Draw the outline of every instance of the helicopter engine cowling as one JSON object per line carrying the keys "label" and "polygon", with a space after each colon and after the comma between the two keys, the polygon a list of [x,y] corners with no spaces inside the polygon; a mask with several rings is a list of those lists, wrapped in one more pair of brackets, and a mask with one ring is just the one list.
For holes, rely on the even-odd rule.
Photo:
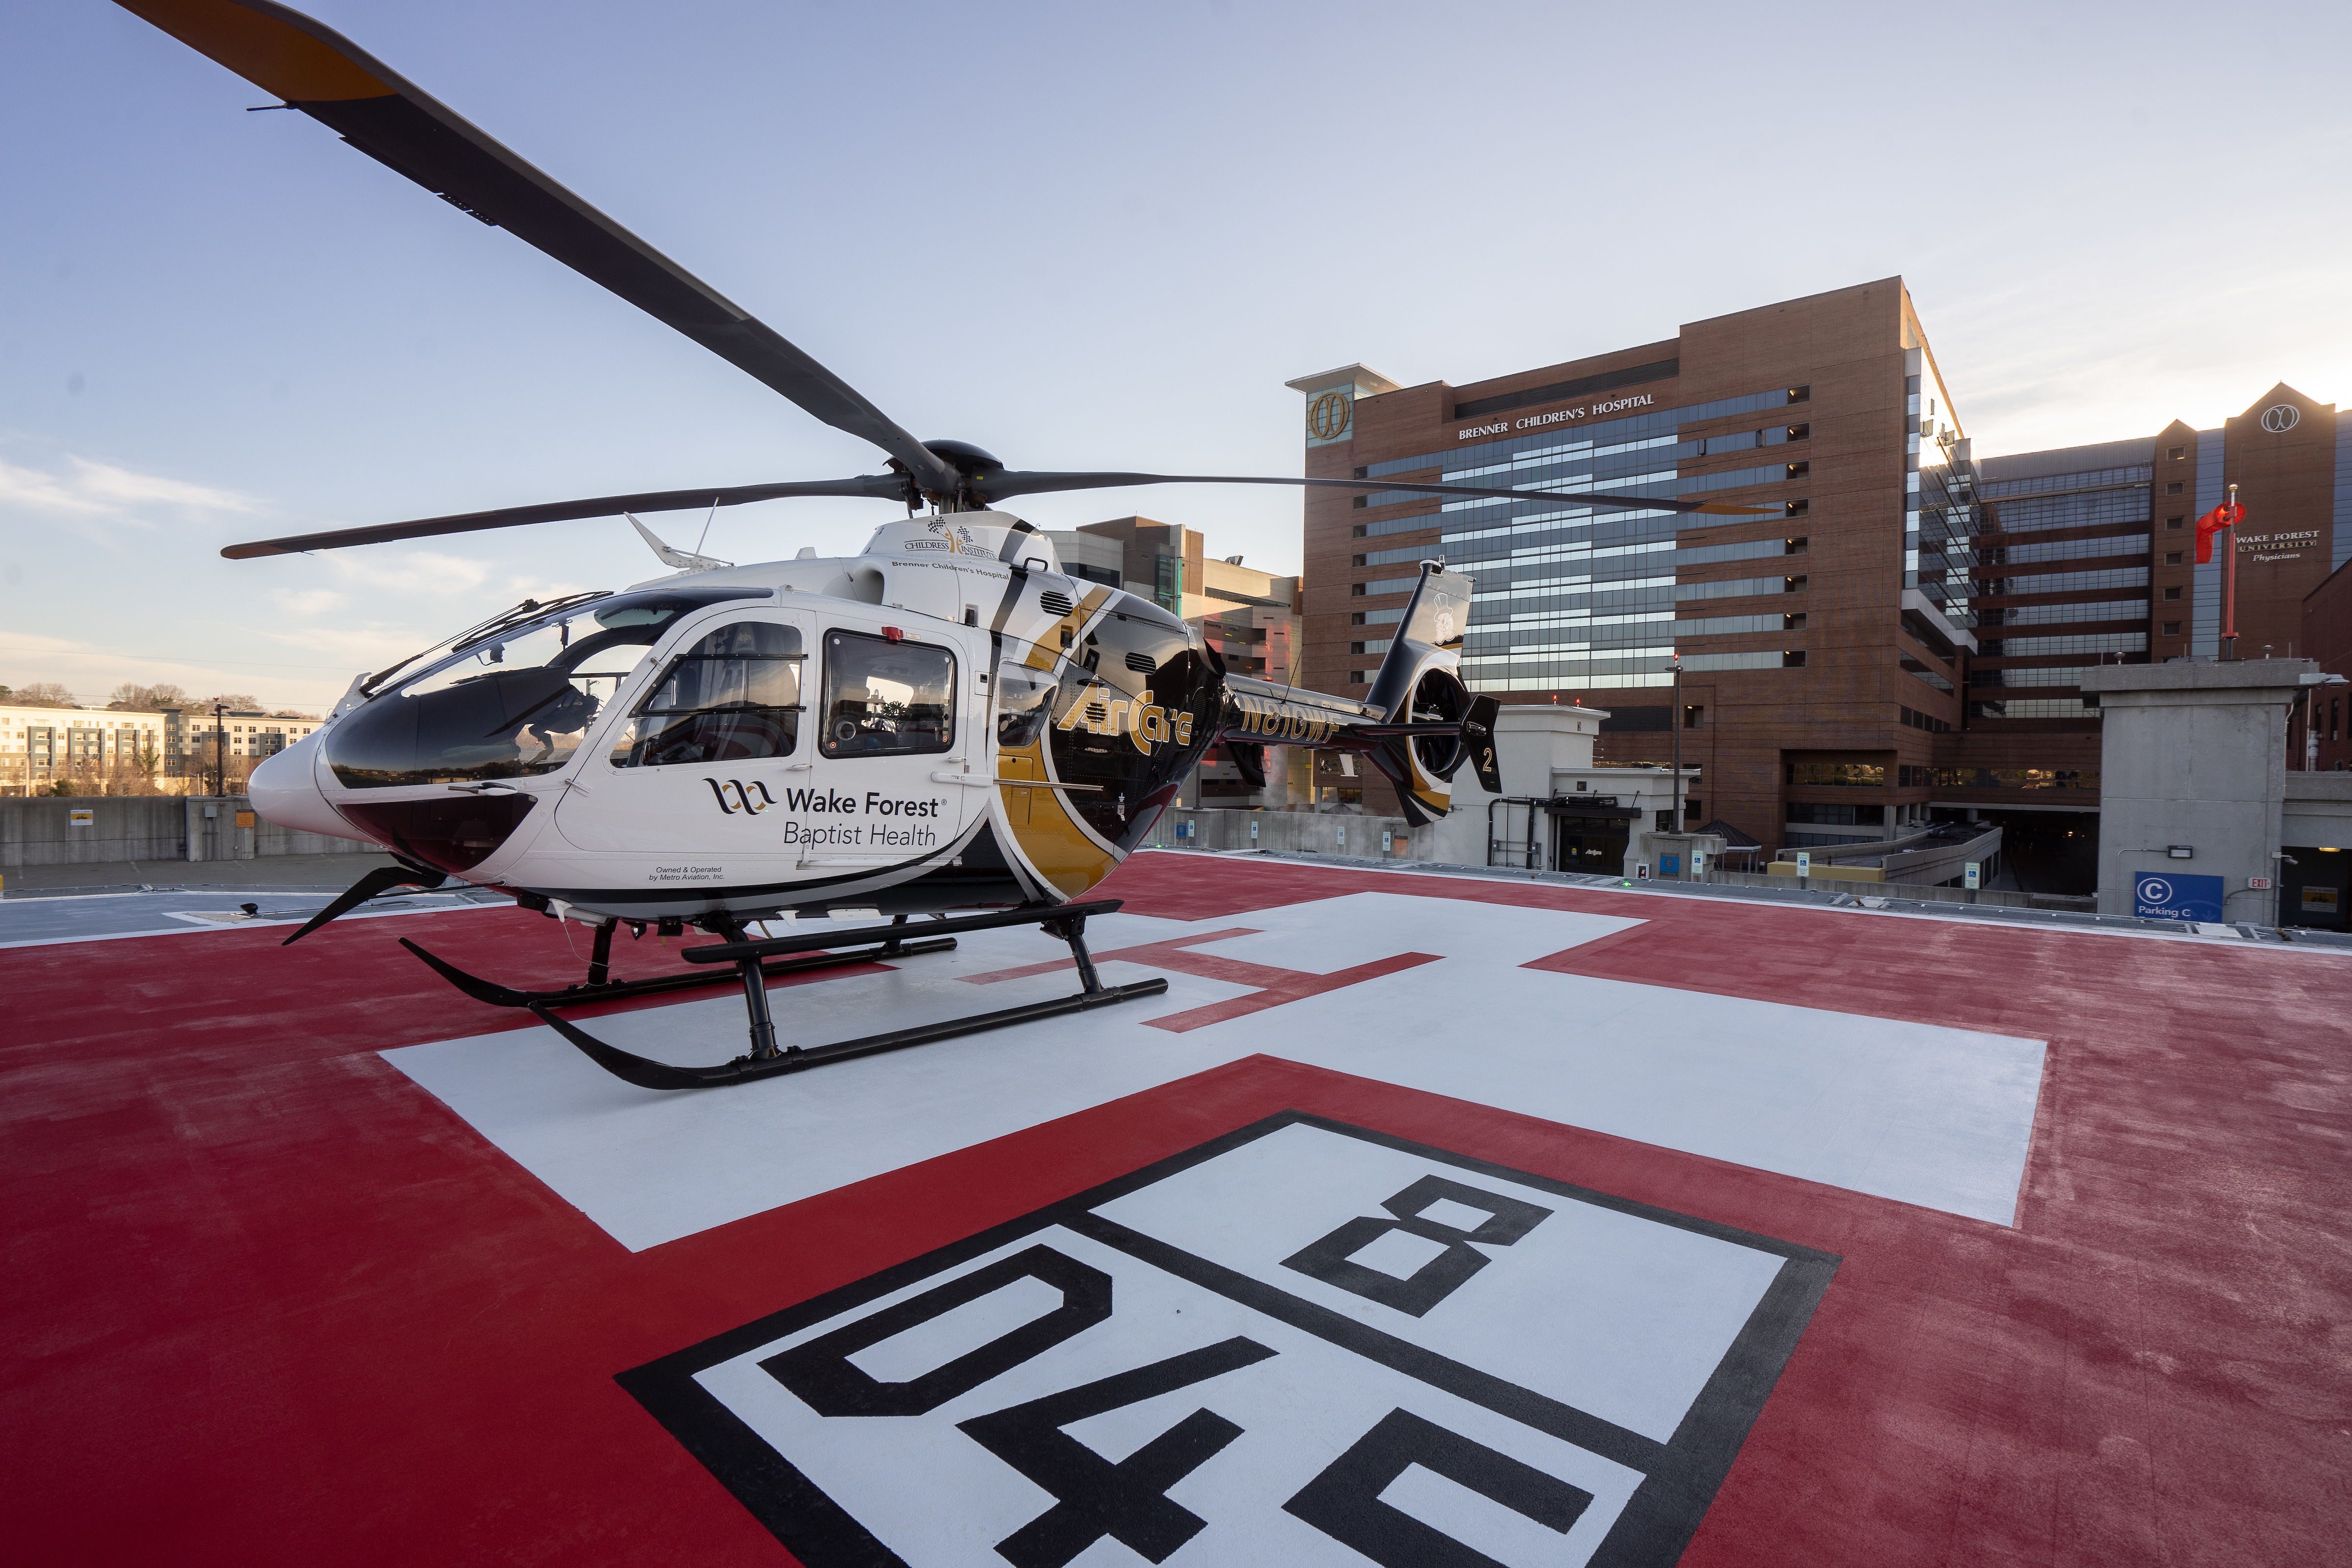
{"label": "helicopter engine cowling", "polygon": [[1007,659],[996,671],[995,734],[1000,776],[1007,781],[1004,826],[1013,846],[1048,897],[1071,898],[1091,888],[1144,840],[1209,746],[1223,699],[1222,672],[1193,629],[1159,605],[1137,595],[1055,576],[1042,599],[1042,607],[1060,619],[1043,627],[1027,652]]}

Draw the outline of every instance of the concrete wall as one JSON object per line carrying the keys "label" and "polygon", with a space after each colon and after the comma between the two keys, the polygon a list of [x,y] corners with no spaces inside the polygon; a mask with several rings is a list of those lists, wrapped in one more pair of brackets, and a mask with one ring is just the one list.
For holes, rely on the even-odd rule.
{"label": "concrete wall", "polygon": [[[2249,883],[2278,874],[2287,709],[2300,698],[2302,677],[2317,672],[2310,659],[2263,659],[2234,662],[2111,666],[2086,670],[2081,687],[2102,697],[2102,786],[2098,888],[2099,913],[2131,915],[2137,878],[2154,871],[2222,879],[2224,919],[2269,921],[2272,897]],[[2168,858],[2168,846],[2189,846],[2189,858]]]}
{"label": "concrete wall", "polygon": [[1886,882],[1903,884],[1938,884],[1964,876],[1968,862],[1979,864],[1981,879],[1989,881],[1997,869],[1997,861],[2002,848],[2003,829],[1997,827],[1967,842],[1887,854],[1881,862]]}
{"label": "concrete wall", "polygon": [[2284,778],[2284,797],[2281,837],[2284,844],[2337,850],[2352,850],[2352,772],[2288,772]]}
{"label": "concrete wall", "polygon": [[[1294,853],[1423,860],[1439,858],[1433,836],[1425,830],[1416,835],[1402,818],[1298,812],[1187,809],[1165,810],[1155,826],[1154,843],[1162,847],[1217,850],[1269,849]],[[1390,834],[1390,848],[1382,849],[1382,833]]]}
{"label": "concrete wall", "polygon": [[[1873,882],[1823,877],[1823,868],[1815,867],[1815,875],[1801,884],[1812,890],[1842,892],[1866,898],[1885,898],[1923,902],[1944,902],[2011,908],[2090,912],[2091,900],[2080,897],[1986,889],[1972,893],[1965,889],[1932,885]],[[1710,870],[1705,880],[1712,884],[1790,889],[1801,885],[1792,874],[1720,872]]]}
{"label": "concrete wall", "polygon": [[[1979,864],[1981,880],[1989,883],[1997,873],[2003,829],[1996,827],[1974,838],[1883,855],[1876,866],[1859,864],[1850,856],[1843,860],[1825,859],[1818,849],[1807,850],[1810,879],[1886,883],[1909,894],[1908,889],[1964,879],[1968,863]],[[1766,874],[1788,879],[1799,876],[1794,849],[1767,867]],[[1914,843],[1925,836],[1915,836],[1897,843]]]}
{"label": "concrete wall", "polygon": [[[247,797],[78,796],[0,799],[0,868],[51,865],[245,859],[275,854],[380,853],[374,846],[284,828],[258,818]],[[73,826],[72,812],[90,812],[89,826]]]}

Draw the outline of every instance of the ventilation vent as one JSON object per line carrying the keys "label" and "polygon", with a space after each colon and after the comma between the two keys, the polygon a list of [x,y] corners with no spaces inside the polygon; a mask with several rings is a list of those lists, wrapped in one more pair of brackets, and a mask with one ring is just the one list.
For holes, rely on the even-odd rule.
{"label": "ventilation vent", "polygon": [[1154,674],[1158,668],[1157,662],[1146,654],[1129,651],[1124,657],[1126,665],[1131,670],[1145,674]]}
{"label": "ventilation vent", "polygon": [[1040,595],[1040,604],[1045,611],[1057,616],[1069,615],[1075,608],[1074,601],[1066,595],[1057,592],[1046,591]]}

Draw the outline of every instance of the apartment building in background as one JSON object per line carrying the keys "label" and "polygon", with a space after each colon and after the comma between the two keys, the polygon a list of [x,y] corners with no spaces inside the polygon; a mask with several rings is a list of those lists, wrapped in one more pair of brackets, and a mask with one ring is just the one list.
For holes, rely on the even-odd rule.
{"label": "apartment building in background", "polygon": [[164,710],[166,727],[165,747],[173,765],[167,772],[207,774],[226,760],[235,773],[293,744],[320,728],[321,719],[283,714],[273,715],[258,710],[224,710],[217,715],[211,707]]}
{"label": "apartment building in background", "polygon": [[163,713],[0,704],[0,795],[47,792],[61,780],[95,786],[121,773],[140,773],[143,757],[153,756],[157,772],[170,772],[165,764]]}

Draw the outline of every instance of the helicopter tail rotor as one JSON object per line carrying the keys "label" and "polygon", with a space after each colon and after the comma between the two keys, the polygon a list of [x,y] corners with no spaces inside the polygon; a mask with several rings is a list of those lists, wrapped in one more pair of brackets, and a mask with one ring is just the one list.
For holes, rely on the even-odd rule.
{"label": "helicopter tail rotor", "polygon": [[1368,758],[1396,787],[1404,814],[1416,826],[1443,816],[1451,809],[1450,781],[1471,752],[1463,726],[1475,701],[1458,674],[1475,584],[1466,574],[1446,572],[1439,562],[1426,562],[1365,700],[1384,716],[1385,727],[1405,732],[1389,734],[1369,752]]}
{"label": "helicopter tail rotor", "polygon": [[1214,736],[1249,783],[1262,782],[1264,748],[1282,744],[1361,753],[1396,786],[1402,812],[1411,825],[1421,827],[1451,810],[1451,780],[1465,760],[1472,763],[1482,784],[1496,793],[1492,730],[1496,705],[1492,697],[1474,697],[1460,679],[1459,668],[1473,589],[1472,579],[1428,561],[1365,700],[1304,691],[1282,683],[1247,676],[1225,676],[1226,707]]}

